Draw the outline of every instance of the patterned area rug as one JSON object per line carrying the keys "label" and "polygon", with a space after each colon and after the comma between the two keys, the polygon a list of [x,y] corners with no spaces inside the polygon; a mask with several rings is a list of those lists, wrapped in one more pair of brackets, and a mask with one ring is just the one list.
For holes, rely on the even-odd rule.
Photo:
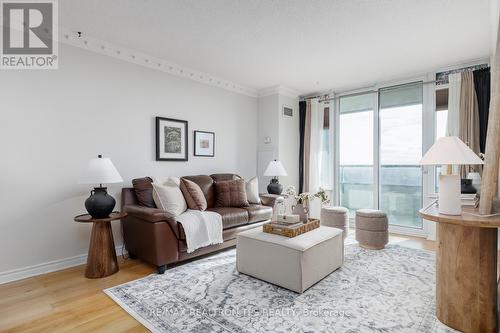
{"label": "patterned area rug", "polygon": [[396,246],[391,246],[379,251],[365,250],[354,244],[345,247],[345,264],[301,295],[237,272],[235,268],[235,249],[176,267],[161,275],[153,275],[105,290],[108,295],[130,314],[153,332],[350,332],[455,332],[439,322],[435,316],[435,255],[431,252]]}

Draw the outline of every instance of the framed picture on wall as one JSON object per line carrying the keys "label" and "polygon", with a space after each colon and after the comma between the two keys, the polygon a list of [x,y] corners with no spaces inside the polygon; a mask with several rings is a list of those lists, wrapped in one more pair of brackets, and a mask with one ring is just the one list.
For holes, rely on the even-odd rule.
{"label": "framed picture on wall", "polygon": [[293,117],[293,111],[294,111],[292,107],[287,105],[282,105],[282,115],[285,117]]}
{"label": "framed picture on wall", "polygon": [[188,121],[173,119],[168,118],[156,117],[156,161],[188,161]]}
{"label": "framed picture on wall", "polygon": [[194,130],[194,156],[214,157],[215,149],[215,133],[213,132],[200,131]]}

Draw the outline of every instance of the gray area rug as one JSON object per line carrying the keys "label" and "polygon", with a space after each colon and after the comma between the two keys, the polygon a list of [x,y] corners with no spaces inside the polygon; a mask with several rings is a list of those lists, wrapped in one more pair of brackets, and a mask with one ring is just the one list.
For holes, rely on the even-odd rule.
{"label": "gray area rug", "polygon": [[105,290],[107,294],[131,315],[153,332],[350,332],[455,332],[439,322],[435,316],[435,255],[431,252],[392,245],[381,251],[366,250],[352,244],[345,247],[345,265],[302,294],[298,294],[237,272],[235,266],[235,249],[170,269],[163,275],[152,275]]}

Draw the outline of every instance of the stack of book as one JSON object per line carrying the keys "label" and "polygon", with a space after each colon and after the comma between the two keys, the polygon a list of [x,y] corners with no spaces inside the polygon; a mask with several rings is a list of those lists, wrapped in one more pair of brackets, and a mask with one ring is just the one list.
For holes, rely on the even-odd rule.
{"label": "stack of book", "polygon": [[477,194],[475,193],[471,194],[461,194],[461,202],[462,206],[470,207],[474,208],[478,206],[479,202],[479,198]]}
{"label": "stack of book", "polygon": [[[462,193],[461,196],[461,205],[464,207],[468,207],[475,208],[478,206],[479,202],[479,198],[478,194],[474,193],[472,194],[468,194]],[[429,198],[434,199],[438,199],[438,195],[439,194],[436,193],[429,195]]]}

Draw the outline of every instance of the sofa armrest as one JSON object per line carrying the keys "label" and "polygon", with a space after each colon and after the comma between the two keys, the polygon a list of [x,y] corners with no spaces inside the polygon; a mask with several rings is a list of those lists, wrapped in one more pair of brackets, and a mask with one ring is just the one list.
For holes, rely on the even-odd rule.
{"label": "sofa armrest", "polygon": [[156,208],[151,208],[139,205],[123,205],[123,211],[128,213],[128,216],[133,217],[142,221],[149,223],[157,223],[164,222],[168,224],[173,232],[177,238],[179,238],[180,232],[177,223],[176,219],[169,216],[164,210]]}
{"label": "sofa armrest", "polygon": [[259,195],[261,200],[262,205],[267,206],[274,208],[277,198],[284,199],[282,196],[273,194],[265,194],[265,193]]}
{"label": "sofa armrest", "polygon": [[178,232],[179,226],[174,218],[169,218],[164,210],[145,207],[137,204],[124,204],[121,210],[129,214],[121,220],[124,243],[127,250],[131,255],[157,266],[160,266],[179,261],[178,240]]}
{"label": "sofa armrest", "polygon": [[157,222],[166,221],[171,219],[164,210],[156,208],[152,208],[138,205],[124,205],[122,210],[130,215],[152,223]]}

